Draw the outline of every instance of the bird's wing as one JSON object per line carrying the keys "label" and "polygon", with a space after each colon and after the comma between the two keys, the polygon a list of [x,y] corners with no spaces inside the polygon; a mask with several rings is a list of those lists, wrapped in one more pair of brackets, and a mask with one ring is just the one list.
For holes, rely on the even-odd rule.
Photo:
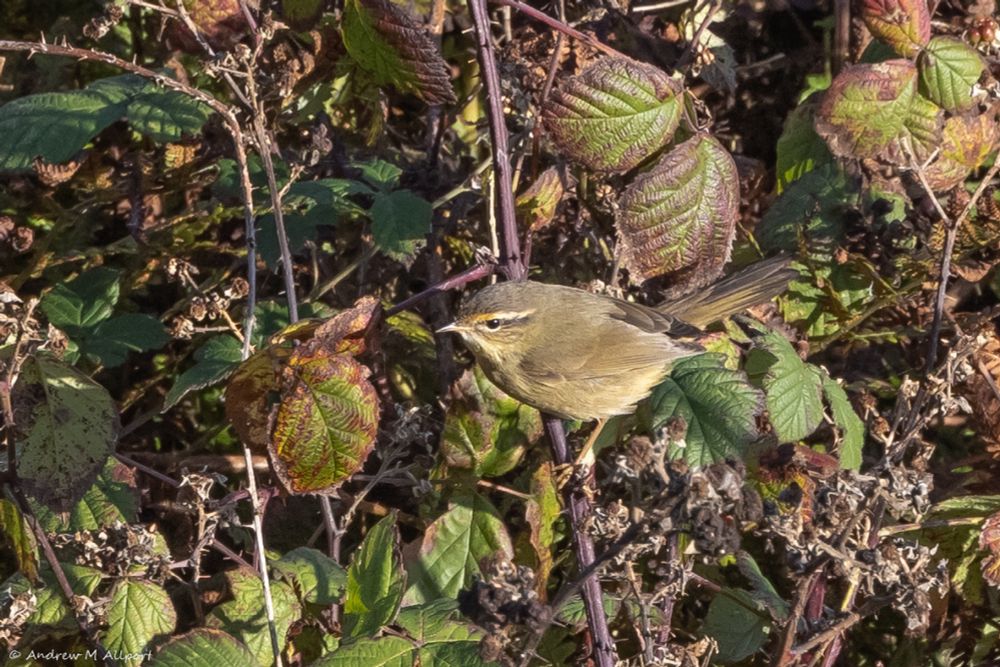
{"label": "bird's wing", "polygon": [[609,310],[608,315],[612,318],[634,326],[647,333],[660,333],[679,338],[690,338],[695,337],[703,333],[700,329],[684,321],[679,318],[653,308],[617,299],[609,299]]}

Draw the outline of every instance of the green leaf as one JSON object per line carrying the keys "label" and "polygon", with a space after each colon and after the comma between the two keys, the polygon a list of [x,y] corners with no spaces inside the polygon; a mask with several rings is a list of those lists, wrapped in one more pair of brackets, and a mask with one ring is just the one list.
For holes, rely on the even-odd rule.
{"label": "green leaf", "polygon": [[[246,567],[224,573],[233,599],[214,608],[206,620],[207,627],[222,629],[244,643],[256,658],[256,663],[263,667],[273,664],[274,660],[263,596],[263,585],[257,573]],[[301,616],[301,607],[290,585],[279,581],[271,582],[271,591],[279,644],[283,647],[286,641],[289,628]]]}
{"label": "green leaf", "polygon": [[860,200],[857,184],[846,176],[844,172],[837,164],[828,163],[804,174],[788,186],[779,198],[768,210],[755,230],[757,238],[762,247],[768,250],[793,250],[797,247],[800,233],[813,240],[836,240],[842,236],[847,218],[853,208]]}
{"label": "green leaf", "polygon": [[242,344],[232,335],[221,335],[211,338],[194,352],[195,365],[185,371],[178,377],[164,399],[163,411],[168,410],[179,402],[187,393],[214,385],[224,380],[234,372],[242,360]]}
{"label": "green leaf", "polygon": [[438,643],[459,643],[470,642],[477,646],[482,637],[482,632],[462,619],[458,609],[458,601],[449,599],[439,599],[425,604],[407,607],[400,611],[395,624],[404,629],[410,637],[423,645]]}
{"label": "green leaf", "polygon": [[83,330],[90,329],[110,316],[119,298],[119,272],[105,267],[99,267],[84,272],[69,282],[56,284],[54,288],[43,296],[40,306],[51,324],[68,332],[71,337],[79,336]]}
{"label": "green leaf", "polygon": [[19,444],[18,473],[26,493],[55,511],[65,511],[71,508],[94,482],[112,452],[118,436],[119,426],[118,413],[111,398],[105,389],[74,369],[52,358],[34,354],[26,360],[14,393],[25,414],[16,421],[25,439]]}
{"label": "green leaf", "polygon": [[370,211],[373,238],[376,244],[391,257],[400,261],[409,262],[423,243],[431,227],[432,209],[430,203],[408,190],[397,190],[392,193],[377,193]]}
{"label": "green leaf", "polygon": [[477,366],[463,374],[457,383],[457,397],[449,406],[441,436],[440,452],[449,466],[470,469],[479,477],[492,477],[506,474],[518,464],[526,448],[541,436],[542,422],[538,411],[511,398],[490,382],[480,368]]}
{"label": "green leaf", "polygon": [[269,564],[277,577],[286,581],[292,586],[301,601],[321,605],[332,605],[339,601],[344,592],[347,580],[347,573],[339,564],[318,550],[306,547],[300,547],[288,552],[278,560]]}
{"label": "green leaf", "polygon": [[753,589],[750,594],[753,599],[764,606],[775,620],[782,621],[788,617],[790,610],[788,603],[780,596],[770,581],[763,573],[754,559],[748,552],[740,551],[736,554],[738,570],[751,582]]}
{"label": "green leaf", "polygon": [[777,141],[776,150],[777,154],[776,161],[777,191],[780,195],[792,183],[805,174],[820,166],[831,162],[833,158],[825,142],[815,131],[813,114],[817,104],[806,102],[793,109],[786,120],[781,137]]}
{"label": "green leaf", "polygon": [[755,338],[755,347],[747,361],[746,368],[751,378],[760,378],[765,392],[770,421],[779,442],[793,442],[806,437],[815,431],[824,416],[821,394],[823,375],[818,368],[803,361],[787,339],[772,330]]}
{"label": "green leaf", "polygon": [[346,593],[344,607],[343,635],[345,639],[372,636],[395,618],[405,589],[406,577],[401,567],[395,521],[395,516],[391,515],[381,520],[369,531],[348,568]]}
{"label": "green leaf", "polygon": [[401,168],[389,162],[377,158],[366,162],[356,163],[352,165],[359,169],[364,180],[373,186],[383,191],[389,191],[397,187],[403,172]]}
{"label": "green leaf", "polygon": [[356,642],[342,646],[329,655],[315,662],[312,667],[413,667],[414,663],[415,649],[414,645],[406,639],[393,636],[384,636],[377,639],[362,639]]}
{"label": "green leaf", "polygon": [[[748,592],[739,589],[725,588],[726,594],[717,594],[710,604],[703,628],[703,632],[717,641],[719,650],[714,660],[724,663],[738,662],[755,653],[762,648],[768,637],[769,624],[763,615],[754,613],[750,609],[762,609],[762,605],[754,600]],[[738,598],[740,602],[734,601],[730,596]]]}
{"label": "green leaf", "polygon": [[708,353],[683,359],[675,363],[670,376],[654,389],[648,401],[640,405],[638,416],[641,425],[651,434],[655,435],[673,419],[682,418],[687,426],[683,445],[671,443],[667,453],[671,459],[682,458],[693,466],[707,465],[729,457],[742,458],[746,447],[759,437],[757,418],[763,410],[764,399],[759,390],[749,384],[744,373],[726,368],[724,355]]}
{"label": "green leaf", "polygon": [[247,667],[255,662],[254,656],[246,646],[225,632],[203,628],[198,628],[186,634],[175,637],[162,646],[150,663],[151,667]]}
{"label": "green leaf", "polygon": [[41,505],[34,507],[38,520],[46,531],[52,533],[64,533],[88,530],[95,531],[112,525],[117,522],[132,523],[138,518],[139,494],[135,481],[134,473],[130,468],[112,458],[108,459],[96,480],[77,503],[67,513],[56,513]]}
{"label": "green leaf", "polygon": [[123,579],[115,584],[108,613],[108,628],[104,634],[103,644],[110,652],[125,656],[120,663],[128,666],[139,665],[152,642],[159,637],[170,634],[176,626],[177,616],[169,596],[162,587],[151,582],[139,580]]}
{"label": "green leaf", "polygon": [[898,163],[909,164],[911,157],[904,155],[898,141],[911,134],[920,144],[927,144],[940,130],[943,117],[939,110],[917,94],[917,69],[910,61],[897,59],[869,65],[857,65],[846,68],[836,77],[825,94],[816,116],[815,126],[817,131],[825,140],[834,155],[854,159],[869,159],[892,158]]}
{"label": "green leaf", "polygon": [[14,554],[17,561],[18,571],[23,574],[29,579],[35,580],[38,575],[39,554],[35,538],[24,517],[15,503],[5,498],[0,498],[0,534],[6,544]]}
{"label": "green leaf", "polygon": [[82,352],[96,357],[107,369],[124,363],[130,351],[138,352],[159,349],[171,340],[162,323],[157,319],[143,313],[129,313],[116,316],[101,322],[80,342]]}
{"label": "green leaf", "polygon": [[549,98],[542,111],[544,127],[560,152],[595,171],[623,172],[635,167],[670,142],[678,126],[682,112],[681,85],[659,68],[629,59],[602,57],[580,74],[565,81]]}
{"label": "green leaf", "polygon": [[474,578],[481,574],[479,564],[482,559],[499,554],[508,558],[514,555],[509,535],[501,517],[489,500],[479,494],[471,493],[456,497],[449,509],[426,530],[416,555],[407,565],[411,586],[404,597],[407,604],[417,604],[441,598],[456,598],[459,591],[471,584]]}
{"label": "green leaf", "polygon": [[316,493],[333,489],[360,469],[374,445],[378,426],[379,402],[375,389],[368,380],[369,370],[348,354],[332,354],[318,346],[301,346],[294,351],[288,362],[289,381],[278,405],[268,449],[275,472],[285,487],[292,493]]}
{"label": "green leaf", "polygon": [[470,642],[438,643],[419,647],[418,654],[420,665],[433,665],[441,667],[477,667],[489,665],[497,665],[498,663],[492,662],[488,663],[481,658],[479,642]]}
{"label": "green leaf", "polygon": [[919,75],[920,92],[939,106],[953,112],[970,108],[974,101],[972,96],[973,88],[983,72],[985,65],[978,52],[966,43],[951,37],[939,36],[932,39],[917,60]]}
{"label": "green leaf", "polygon": [[857,470],[861,467],[865,432],[864,422],[858,416],[850,402],[844,389],[828,374],[824,372],[822,383],[823,391],[830,408],[834,423],[841,432],[841,439],[839,451],[840,468]]}
{"label": "green leaf", "polygon": [[31,169],[36,156],[50,163],[62,163],[71,159],[95,136],[116,121],[127,117],[135,129],[159,141],[176,141],[184,135],[198,133],[211,112],[207,107],[178,92],[162,89],[153,82],[134,75],[123,75],[96,81],[82,91],[37,94],[19,98],[0,107],[0,134],[8,139],[0,148],[0,170],[22,171]]}
{"label": "green leaf", "polygon": [[708,135],[699,134],[672,149],[650,170],[639,175],[626,190],[619,201],[619,212],[616,219],[622,263],[635,282],[666,274],[681,274],[689,287],[704,286],[717,278],[730,257],[739,207],[739,183],[735,162],[717,140]]}
{"label": "green leaf", "polygon": [[346,0],[344,4],[341,32],[345,48],[352,59],[380,85],[391,85],[405,93],[413,93],[429,104],[449,104],[455,101],[450,79],[448,66],[441,55],[439,46],[424,29],[421,23],[405,9],[387,0]]}
{"label": "green leaf", "polygon": [[[302,250],[308,241],[316,239],[319,227],[337,225],[342,219],[362,215],[363,209],[349,199],[350,195],[365,191],[359,182],[343,179],[321,179],[313,181],[302,181],[294,183],[289,189],[282,201],[285,229],[290,251],[293,255]],[[276,266],[280,258],[280,252],[276,224],[273,213],[267,213],[258,219],[257,248],[262,259],[271,267]]]}
{"label": "green leaf", "polygon": [[922,47],[927,44],[931,34],[930,15],[927,4],[924,0],[864,0],[861,4],[861,16],[865,24],[874,36],[891,46],[900,56],[914,57]]}

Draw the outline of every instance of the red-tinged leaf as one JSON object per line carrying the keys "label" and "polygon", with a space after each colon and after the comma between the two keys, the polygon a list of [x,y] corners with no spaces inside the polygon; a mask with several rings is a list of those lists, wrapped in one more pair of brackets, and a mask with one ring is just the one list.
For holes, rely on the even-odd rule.
{"label": "red-tinged leaf", "polygon": [[731,156],[715,139],[707,135],[696,135],[664,156],[655,167],[637,177],[621,197],[617,225],[623,264],[636,282],[669,273],[692,288],[708,284],[718,276],[730,255],[738,212],[739,188],[736,166]]}
{"label": "red-tinged leaf", "polygon": [[879,63],[849,67],[836,77],[824,97],[815,119],[815,127],[835,155],[855,159],[884,159],[896,163],[909,164],[910,158],[899,142],[907,137],[915,153],[933,144],[938,138],[943,116],[939,108],[917,94],[917,71],[912,62],[905,60],[892,60]]}
{"label": "red-tinged leaf", "polygon": [[596,171],[626,171],[638,165],[669,142],[678,126],[682,110],[681,85],[661,70],[650,65],[622,58],[603,58],[580,74],[567,80],[549,99],[542,112],[545,128],[560,151],[572,159]]}
{"label": "red-tinged leaf", "polygon": [[985,580],[995,587],[1000,587],[1000,513],[995,513],[987,518],[983,523],[979,538],[979,547],[989,554],[982,561],[982,573]]}
{"label": "red-tinged leaf", "polygon": [[535,182],[516,199],[516,205],[519,221],[533,232],[549,224],[555,215],[557,207],[564,193],[564,187],[557,168],[550,167],[539,175]]}
{"label": "red-tinged leaf", "polygon": [[920,54],[918,61],[920,92],[936,104],[949,111],[956,112],[971,108],[974,102],[973,89],[983,72],[985,65],[977,51],[967,44],[957,39],[949,37],[935,37]]}
{"label": "red-tinged leaf", "polygon": [[345,0],[341,31],[345,48],[356,63],[380,85],[391,85],[403,92],[414,94],[429,104],[447,104],[455,101],[447,64],[440,53],[440,49],[421,24],[406,9],[387,0]]}
{"label": "red-tinged leaf", "polygon": [[891,46],[900,56],[914,57],[930,39],[930,14],[926,0],[862,0],[862,18],[872,34]]}
{"label": "red-tinged leaf", "polygon": [[308,345],[320,345],[333,353],[349,353],[355,355],[363,353],[366,348],[364,336],[373,317],[379,305],[378,300],[370,296],[364,296],[356,302],[352,308],[340,312],[320,325],[315,331],[313,340]]}
{"label": "red-tinged leaf", "polygon": [[323,349],[309,350],[304,347],[294,351],[283,373],[282,397],[278,406],[268,450],[275,473],[289,492],[299,494],[328,492],[359,470],[374,445],[378,424],[379,403],[375,389],[368,380],[369,370],[347,354],[330,354]]}
{"label": "red-tinged leaf", "polygon": [[273,400],[271,396],[277,391],[276,370],[278,362],[275,356],[276,347],[258,352],[242,363],[232,376],[227,385],[225,395],[225,408],[226,416],[242,442],[258,453],[264,453],[270,440],[269,417]]}
{"label": "red-tinged leaf", "polygon": [[936,159],[923,170],[930,185],[935,191],[942,192],[949,190],[964,182],[972,170],[978,168],[995,149],[1000,139],[1000,126],[997,119],[997,109],[995,108],[986,113],[977,115],[957,115],[949,117],[945,122],[939,146],[940,150]]}

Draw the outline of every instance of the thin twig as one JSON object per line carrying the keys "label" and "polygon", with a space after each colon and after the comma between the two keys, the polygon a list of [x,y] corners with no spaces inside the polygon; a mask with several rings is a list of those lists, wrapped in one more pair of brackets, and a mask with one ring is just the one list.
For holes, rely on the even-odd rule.
{"label": "thin twig", "polygon": [[714,0],[709,8],[703,21],[698,27],[691,40],[679,58],[674,69],[681,70],[689,64],[694,61],[702,36],[714,19],[715,14],[722,8],[722,0]]}
{"label": "thin twig", "polygon": [[577,30],[567,24],[517,0],[489,0],[493,3],[513,8],[530,17],[558,31],[583,42],[608,55],[618,58],[633,60],[621,52],[601,42],[592,36]]}

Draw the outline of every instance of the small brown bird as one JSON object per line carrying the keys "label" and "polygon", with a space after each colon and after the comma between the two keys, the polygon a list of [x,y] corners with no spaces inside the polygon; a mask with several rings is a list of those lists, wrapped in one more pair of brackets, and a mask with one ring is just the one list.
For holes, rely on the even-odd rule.
{"label": "small brown bird", "polygon": [[566,419],[601,420],[631,412],[669,372],[675,360],[702,351],[696,344],[684,340],[700,334],[700,328],[782,293],[796,272],[788,267],[788,258],[779,257],[758,262],[696,293],[654,308],[569,287],[528,281],[498,283],[478,291],[460,309],[457,319],[437,332],[456,332],[461,336],[490,380],[509,395],[546,413]]}

